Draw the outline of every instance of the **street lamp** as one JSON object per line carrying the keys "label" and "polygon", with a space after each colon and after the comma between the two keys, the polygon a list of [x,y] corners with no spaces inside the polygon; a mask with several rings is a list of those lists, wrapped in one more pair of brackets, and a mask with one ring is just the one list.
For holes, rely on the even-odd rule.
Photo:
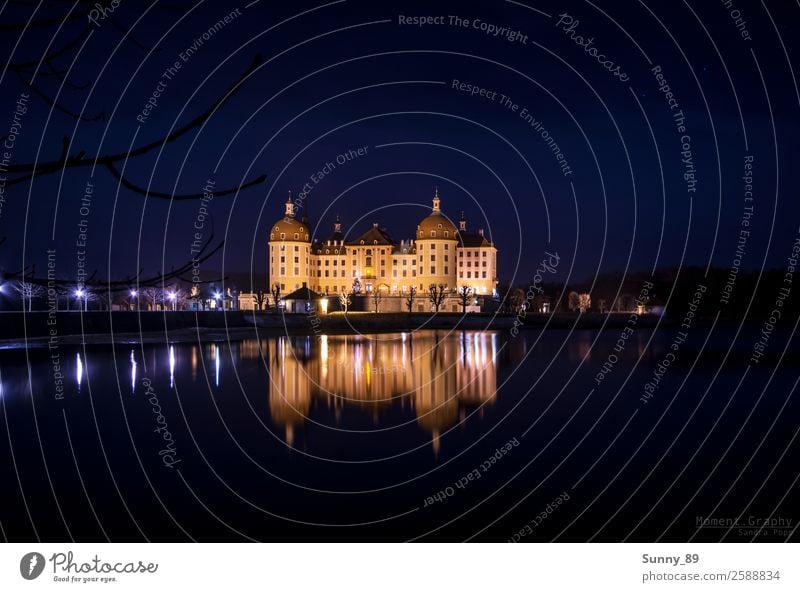
{"label": "street lamp", "polygon": [[134,301],[135,301],[138,294],[137,290],[133,289],[131,289],[129,293],[131,301],[131,310],[135,310],[135,305]]}
{"label": "street lamp", "polygon": [[177,294],[173,291],[172,291],[168,293],[168,298],[172,303],[172,310],[174,311],[176,310],[176,306]]}
{"label": "street lamp", "polygon": [[76,299],[78,300],[79,307],[80,309],[80,302],[82,298],[84,301],[84,311],[88,311],[88,293],[79,287],[75,292]]}
{"label": "street lamp", "polygon": [[216,291],[215,291],[214,296],[214,298],[216,302],[216,306],[218,309],[220,305],[221,293],[222,292]]}

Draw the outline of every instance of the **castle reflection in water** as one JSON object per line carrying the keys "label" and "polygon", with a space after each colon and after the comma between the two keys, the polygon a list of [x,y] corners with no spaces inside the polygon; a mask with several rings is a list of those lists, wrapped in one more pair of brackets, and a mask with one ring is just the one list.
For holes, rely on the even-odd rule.
{"label": "castle reflection in water", "polygon": [[431,433],[434,449],[438,450],[440,433],[465,417],[468,408],[476,408],[493,402],[497,388],[498,335],[490,332],[463,332],[428,331],[421,333],[403,333],[365,336],[355,335],[304,337],[283,337],[262,342],[262,353],[270,374],[269,405],[273,422],[284,427],[287,444],[293,443],[295,429],[306,421],[316,397],[338,413],[345,405],[356,405],[372,409],[376,414],[381,408],[396,405],[413,409],[419,425]]}

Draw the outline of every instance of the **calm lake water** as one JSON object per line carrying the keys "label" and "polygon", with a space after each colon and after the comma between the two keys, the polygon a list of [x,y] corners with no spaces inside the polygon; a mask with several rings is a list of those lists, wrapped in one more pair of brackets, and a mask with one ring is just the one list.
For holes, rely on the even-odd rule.
{"label": "calm lake water", "polygon": [[[380,335],[255,338],[226,343],[60,347],[0,352],[3,502],[0,511],[1,535],[10,540],[385,540],[623,540],[750,540],[758,529],[710,527],[704,518],[738,520],[741,527],[752,517],[792,520],[791,527],[762,530],[759,540],[783,540],[796,523],[797,429],[800,406],[790,393],[798,378],[798,362],[790,347],[781,365],[746,365],[759,328],[746,328],[720,368],[737,328],[719,327],[712,333],[696,327],[665,368],[676,331],[641,329],[615,351],[621,331],[534,331],[521,333],[429,331]],[[779,356],[787,336],[776,332],[768,346]],[[642,398],[655,375],[659,379],[649,398]]]}

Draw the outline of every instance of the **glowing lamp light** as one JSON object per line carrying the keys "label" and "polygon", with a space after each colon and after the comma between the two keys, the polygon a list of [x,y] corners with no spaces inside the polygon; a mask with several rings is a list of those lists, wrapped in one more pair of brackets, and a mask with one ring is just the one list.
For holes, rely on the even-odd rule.
{"label": "glowing lamp light", "polygon": [[168,296],[169,300],[174,301],[176,300],[177,296],[175,292],[169,292]]}
{"label": "glowing lamp light", "polygon": [[83,298],[85,294],[85,292],[81,289],[77,289],[75,292],[75,296],[79,298]]}
{"label": "glowing lamp light", "polygon": [[130,297],[132,298],[136,298],[138,294],[137,290],[133,289],[131,290],[130,291]]}
{"label": "glowing lamp light", "polygon": [[220,300],[221,298],[221,293],[218,291],[217,290],[214,294],[214,298],[217,300]]}
{"label": "glowing lamp light", "polygon": [[323,298],[320,303],[323,314],[327,314],[328,310],[328,298]]}

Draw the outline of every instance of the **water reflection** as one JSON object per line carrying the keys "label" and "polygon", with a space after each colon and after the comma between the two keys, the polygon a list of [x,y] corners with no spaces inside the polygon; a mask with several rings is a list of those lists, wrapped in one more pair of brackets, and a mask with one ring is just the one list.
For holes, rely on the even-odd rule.
{"label": "water reflection", "polygon": [[80,393],[84,371],[84,367],[83,362],[79,353],[76,353],[76,373],[77,389]]}
{"label": "water reflection", "polygon": [[171,345],[169,348],[169,362],[170,384],[170,388],[174,388],[174,373],[176,361],[175,358],[174,346]]}
{"label": "water reflection", "polygon": [[134,350],[131,350],[130,356],[131,368],[131,387],[133,393],[135,390],[136,381],[137,365],[135,357]]}
{"label": "water reflection", "polygon": [[215,386],[219,388],[220,374],[220,350],[219,345],[215,345],[214,355],[215,371]]}
{"label": "water reflection", "polygon": [[262,343],[263,353],[270,374],[269,391],[269,405],[273,422],[284,427],[287,443],[293,443],[295,430],[306,421],[314,398],[336,411],[350,404],[370,408],[375,416],[380,409],[395,405],[413,408],[418,424],[430,433],[436,449],[441,432],[458,421],[465,408],[493,402],[497,387],[497,334],[485,332],[466,333],[427,332],[423,334],[387,334],[377,339],[373,336],[282,337]]}

